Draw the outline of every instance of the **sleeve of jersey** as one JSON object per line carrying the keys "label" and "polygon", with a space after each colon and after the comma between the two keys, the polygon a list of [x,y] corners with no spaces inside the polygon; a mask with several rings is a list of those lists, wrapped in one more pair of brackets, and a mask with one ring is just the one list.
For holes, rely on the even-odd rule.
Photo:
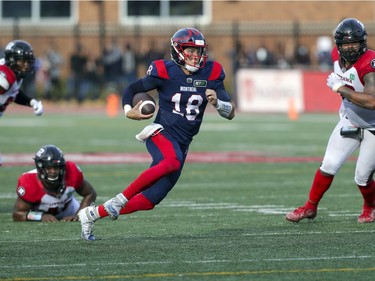
{"label": "sleeve of jersey", "polygon": [[[157,66],[161,63],[156,63],[159,61],[155,61],[153,62],[152,62],[148,69],[147,74],[147,75],[140,79],[132,83],[127,87],[125,89],[122,96],[122,107],[126,104],[132,105],[132,101],[135,94],[141,92],[148,92],[148,91],[156,89],[161,85],[162,81],[161,77],[158,75]],[[164,68],[166,72],[165,65],[164,67]]]}
{"label": "sleeve of jersey", "polygon": [[211,73],[208,79],[209,80],[224,80],[225,78],[225,73],[223,68],[221,64],[215,61],[214,60]]}
{"label": "sleeve of jersey", "polygon": [[213,64],[212,70],[208,80],[212,80],[215,82],[215,86],[214,90],[216,91],[217,95],[218,98],[223,101],[230,101],[231,99],[229,95],[225,89],[224,82],[225,76],[225,72],[221,64],[215,61]]}
{"label": "sleeve of jersey", "polygon": [[0,65],[0,95],[3,94],[8,91],[16,80],[16,77],[13,71],[5,65]]}
{"label": "sleeve of jersey", "polygon": [[84,177],[81,168],[76,164],[72,162],[68,161],[66,163],[66,184],[75,188],[76,189],[82,186]]}
{"label": "sleeve of jersey", "polygon": [[20,88],[19,91],[14,101],[16,103],[21,105],[30,106],[30,104],[31,98],[26,95]]}
{"label": "sleeve of jersey", "polygon": [[362,84],[365,84],[364,80],[364,76],[369,73],[371,72],[375,72],[375,52],[371,51],[367,51],[363,56],[365,57],[361,61],[361,57],[359,60],[359,64],[355,66],[358,72],[358,76],[360,79]]}
{"label": "sleeve of jersey", "polygon": [[37,204],[39,203],[37,191],[38,189],[36,185],[37,181],[32,179],[30,175],[26,174],[23,174],[18,180],[16,191],[18,197],[31,204]]}

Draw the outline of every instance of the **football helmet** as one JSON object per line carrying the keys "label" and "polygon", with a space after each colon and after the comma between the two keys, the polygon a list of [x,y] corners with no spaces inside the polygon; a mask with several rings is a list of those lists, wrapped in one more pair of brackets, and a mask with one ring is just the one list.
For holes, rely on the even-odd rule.
{"label": "football helmet", "polygon": [[[335,31],[334,38],[335,43],[337,46],[340,56],[347,61],[352,63],[358,60],[358,59],[367,49],[367,33],[364,26],[362,22],[354,18],[348,18],[340,22]],[[360,44],[359,50],[350,49],[348,50],[343,50],[342,44],[351,43],[355,42],[359,42]]]}
{"label": "football helmet", "polygon": [[[57,147],[53,145],[46,145],[41,147],[35,155],[34,159],[38,175],[44,186],[47,190],[58,195],[60,195],[64,192],[65,188],[65,184],[66,162],[64,156],[61,150]],[[46,168],[49,167],[54,167],[59,168],[58,174],[52,178],[48,174]]]}
{"label": "football helmet", "polygon": [[[191,72],[195,72],[199,69],[204,67],[207,59],[207,46],[206,41],[202,33],[198,30],[194,28],[184,28],[179,30],[172,36],[170,49],[171,53],[171,59],[178,65],[186,69]],[[198,54],[190,55],[184,52],[187,47],[197,48]]]}
{"label": "football helmet", "polygon": [[4,52],[5,56],[5,63],[11,68],[18,78],[24,78],[28,74],[32,73],[34,70],[34,65],[35,59],[32,47],[28,42],[21,40],[15,40],[8,43],[5,48]]}

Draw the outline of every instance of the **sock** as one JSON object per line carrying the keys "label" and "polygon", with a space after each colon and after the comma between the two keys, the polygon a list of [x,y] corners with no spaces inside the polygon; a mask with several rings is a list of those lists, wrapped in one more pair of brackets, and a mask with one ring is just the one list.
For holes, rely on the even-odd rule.
{"label": "sock", "polygon": [[[150,210],[154,208],[155,206],[152,202],[145,197],[142,193],[139,193],[128,201],[123,209],[121,209],[120,214],[127,214],[142,210]],[[109,216],[107,212],[105,210],[103,205],[100,205],[96,207],[96,209],[98,213],[101,218]]]}
{"label": "sock", "polygon": [[137,211],[146,210],[150,210],[154,208],[155,206],[154,204],[141,193],[139,193],[129,200],[126,205],[120,212],[120,214],[127,214],[132,213]]}
{"label": "sock", "polygon": [[370,183],[365,186],[361,186],[357,185],[363,197],[364,201],[364,206],[374,206],[375,204],[375,182],[373,181],[370,182]]}
{"label": "sock", "polygon": [[96,207],[98,213],[101,218],[109,216],[107,212],[105,211],[104,206],[103,204]]}
{"label": "sock", "polygon": [[[104,217],[108,216],[107,210],[106,212],[104,206],[105,203],[96,207],[96,210],[98,214],[101,218]],[[125,203],[122,204],[126,204],[128,200],[126,199],[128,198],[120,198],[124,195],[122,193],[118,193],[120,194],[116,195],[117,199],[118,200]],[[114,199],[112,198],[107,201],[108,202],[110,200]]]}
{"label": "sock", "polygon": [[309,196],[309,200],[305,203],[305,207],[311,209],[317,209],[318,204],[321,199],[326,191],[329,189],[334,178],[334,176],[327,176],[323,175],[319,168],[315,175],[310,191]]}

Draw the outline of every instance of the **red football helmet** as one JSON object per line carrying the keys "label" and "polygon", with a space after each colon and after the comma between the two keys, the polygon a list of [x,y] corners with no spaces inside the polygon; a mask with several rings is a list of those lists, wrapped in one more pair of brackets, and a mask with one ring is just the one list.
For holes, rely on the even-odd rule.
{"label": "red football helmet", "polygon": [[[195,72],[199,69],[204,67],[207,59],[207,46],[206,41],[202,33],[198,30],[194,28],[184,28],[179,30],[172,36],[171,41],[171,59],[178,65],[186,69],[191,72]],[[198,54],[190,55],[183,51],[189,47],[198,49]]]}

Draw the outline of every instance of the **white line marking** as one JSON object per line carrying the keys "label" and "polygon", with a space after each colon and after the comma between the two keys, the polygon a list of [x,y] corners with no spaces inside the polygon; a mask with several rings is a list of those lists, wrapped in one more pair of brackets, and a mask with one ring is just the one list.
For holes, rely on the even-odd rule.
{"label": "white line marking", "polygon": [[172,261],[164,261],[130,262],[108,263],[103,262],[97,263],[92,263],[88,264],[84,263],[76,264],[78,263],[66,264],[54,264],[22,265],[0,265],[0,268],[13,268],[11,269],[19,268],[34,268],[67,267],[85,267],[89,266],[93,267],[100,266],[139,265],[162,264],[191,264],[214,263],[242,263],[265,262],[274,262],[297,261],[304,261],[329,260],[337,260],[360,259],[368,259],[375,258],[375,256],[355,256],[352,255],[348,256],[333,256],[329,257],[325,256],[321,257],[302,257],[279,259],[252,259],[230,260],[201,260],[183,261],[179,262],[174,260]]}

